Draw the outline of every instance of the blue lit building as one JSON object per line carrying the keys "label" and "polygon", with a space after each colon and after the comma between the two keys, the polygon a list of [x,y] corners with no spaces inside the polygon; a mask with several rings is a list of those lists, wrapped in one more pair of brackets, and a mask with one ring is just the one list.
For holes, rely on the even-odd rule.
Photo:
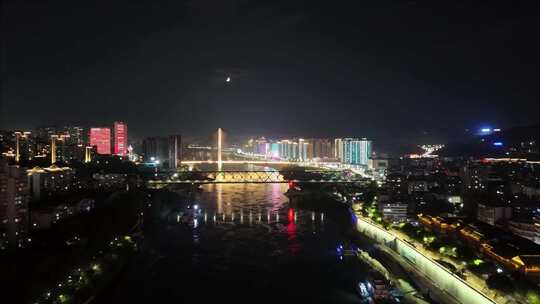
{"label": "blue lit building", "polygon": [[272,142],[270,146],[271,156],[274,157],[280,157],[280,143],[278,142]]}
{"label": "blue lit building", "polygon": [[365,139],[361,139],[345,138],[341,140],[342,149],[341,162],[345,164],[362,165],[368,166],[368,161],[371,155],[372,149],[371,145],[372,145],[371,141]]}
{"label": "blue lit building", "polygon": [[303,161],[306,161],[308,158],[308,152],[307,154],[308,146],[308,142],[302,138],[298,140],[298,158]]}
{"label": "blue lit building", "polygon": [[279,142],[279,157],[283,159],[289,159],[290,157],[290,150],[289,145],[290,147],[290,142],[286,140],[283,140]]}
{"label": "blue lit building", "polygon": [[372,142],[364,138],[365,139],[360,140],[359,143],[359,164],[368,166],[369,157],[370,159],[372,152]]}

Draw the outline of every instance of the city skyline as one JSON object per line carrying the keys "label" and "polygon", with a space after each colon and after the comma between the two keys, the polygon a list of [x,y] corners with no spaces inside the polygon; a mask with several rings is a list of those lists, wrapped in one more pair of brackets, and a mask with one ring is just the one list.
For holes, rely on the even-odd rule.
{"label": "city skyline", "polygon": [[540,38],[540,1],[365,1],[277,0],[51,1],[5,0],[0,6],[0,254],[2,297],[6,303],[67,304],[136,303],[232,303],[393,304],[540,304]]}
{"label": "city skyline", "polygon": [[[23,4],[8,1],[4,7],[11,12],[3,18],[7,30],[2,45],[2,84],[1,128],[12,129],[47,124],[101,124],[119,119],[130,123],[130,132],[138,138],[165,133],[203,135],[220,126],[236,134],[254,135],[268,133],[311,137],[319,134],[326,137],[360,135],[391,143],[421,136],[434,136],[441,139],[453,138],[465,129],[475,129],[485,125],[508,127],[538,123],[539,96],[533,79],[537,79],[539,44],[533,37],[535,6],[521,5],[463,3],[459,5],[428,4],[410,1],[402,4],[356,4],[348,9],[325,2],[297,2],[244,5],[239,1],[171,3],[158,8],[150,16],[144,4],[99,6],[89,3],[79,10],[72,2],[62,1],[51,4]],[[19,105],[25,105],[35,110],[19,114]],[[103,11],[110,13],[99,22],[95,22]],[[146,23],[138,23],[137,15],[146,16]],[[22,90],[27,84],[32,90]],[[397,28],[407,32],[405,37]]]}

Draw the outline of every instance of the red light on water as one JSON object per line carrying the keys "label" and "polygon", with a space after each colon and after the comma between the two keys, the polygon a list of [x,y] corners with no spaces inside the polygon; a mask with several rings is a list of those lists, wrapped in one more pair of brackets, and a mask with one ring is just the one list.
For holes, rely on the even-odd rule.
{"label": "red light on water", "polygon": [[288,218],[289,222],[295,221],[294,220],[294,209],[290,208],[288,210]]}

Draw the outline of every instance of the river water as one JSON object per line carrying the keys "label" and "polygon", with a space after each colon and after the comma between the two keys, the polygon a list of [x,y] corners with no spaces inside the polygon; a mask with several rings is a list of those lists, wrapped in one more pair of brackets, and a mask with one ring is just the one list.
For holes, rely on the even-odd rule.
{"label": "river water", "polygon": [[199,302],[203,303],[219,301],[225,303],[288,303],[292,301],[303,303],[359,303],[359,298],[355,290],[355,283],[366,278],[367,267],[354,257],[338,255],[336,248],[345,242],[341,226],[324,213],[292,208],[284,193],[287,189],[287,184],[212,184],[203,186],[203,191],[197,194],[191,203],[197,206],[198,217],[190,223],[177,222],[175,218],[166,220],[154,231],[145,236],[145,240],[137,257],[118,281],[98,302],[125,303],[186,303]]}

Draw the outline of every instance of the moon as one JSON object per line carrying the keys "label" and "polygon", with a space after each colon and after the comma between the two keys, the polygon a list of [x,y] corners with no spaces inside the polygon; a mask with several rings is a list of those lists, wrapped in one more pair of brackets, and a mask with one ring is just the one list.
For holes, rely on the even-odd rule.
{"label": "moon", "polygon": [[230,82],[231,80],[230,76],[229,75],[226,79],[226,82]]}

